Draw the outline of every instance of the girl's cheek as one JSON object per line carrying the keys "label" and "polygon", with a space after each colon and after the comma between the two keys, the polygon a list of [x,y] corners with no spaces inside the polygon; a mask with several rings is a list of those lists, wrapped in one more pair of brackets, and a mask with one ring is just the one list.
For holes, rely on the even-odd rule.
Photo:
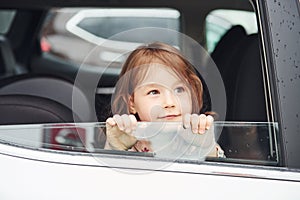
{"label": "girl's cheek", "polygon": [[149,110],[149,114],[151,121],[157,121],[159,116],[161,116],[165,113],[162,112],[164,112],[161,106],[159,105],[153,105]]}
{"label": "girl's cheek", "polygon": [[138,112],[141,121],[156,121],[161,111],[161,107],[159,105],[155,104],[152,103],[154,102],[149,102],[145,101],[143,105],[143,106],[140,107],[139,114]]}
{"label": "girl's cheek", "polygon": [[151,117],[148,110],[147,109],[146,107],[143,111],[138,112],[139,117],[141,121],[146,121],[144,122],[151,121]]}
{"label": "girl's cheek", "polygon": [[192,110],[192,101],[189,95],[185,95],[185,97],[183,98],[181,98],[181,107],[182,113],[187,113],[191,114]]}

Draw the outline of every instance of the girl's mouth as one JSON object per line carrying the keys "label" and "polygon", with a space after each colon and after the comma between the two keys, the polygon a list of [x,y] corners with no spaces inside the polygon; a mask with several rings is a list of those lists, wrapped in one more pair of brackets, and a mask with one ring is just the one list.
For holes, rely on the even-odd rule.
{"label": "girl's mouth", "polygon": [[159,117],[157,118],[160,119],[171,120],[180,116],[180,114],[169,114],[171,115],[167,115]]}

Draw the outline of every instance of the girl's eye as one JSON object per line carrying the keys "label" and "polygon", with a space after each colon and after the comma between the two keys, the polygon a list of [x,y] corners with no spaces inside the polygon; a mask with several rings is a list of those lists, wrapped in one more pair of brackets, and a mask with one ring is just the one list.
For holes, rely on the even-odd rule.
{"label": "girl's eye", "polygon": [[147,95],[155,95],[159,94],[159,91],[157,90],[152,90],[148,92]]}
{"label": "girl's eye", "polygon": [[178,87],[176,88],[175,89],[175,93],[181,93],[185,92],[185,88],[183,87]]}

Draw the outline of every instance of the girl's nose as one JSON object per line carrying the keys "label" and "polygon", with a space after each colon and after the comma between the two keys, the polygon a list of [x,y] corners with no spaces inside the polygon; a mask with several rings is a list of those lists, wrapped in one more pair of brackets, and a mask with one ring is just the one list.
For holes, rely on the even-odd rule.
{"label": "girl's nose", "polygon": [[172,91],[169,91],[169,90],[165,92],[163,96],[164,100],[163,101],[164,105],[162,106],[165,108],[171,108],[176,106],[176,98]]}

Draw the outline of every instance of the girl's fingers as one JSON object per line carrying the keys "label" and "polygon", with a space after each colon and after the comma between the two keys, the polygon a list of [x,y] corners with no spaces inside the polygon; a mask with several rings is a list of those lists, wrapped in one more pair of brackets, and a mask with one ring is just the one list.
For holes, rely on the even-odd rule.
{"label": "girl's fingers", "polygon": [[183,117],[183,127],[186,128],[186,129],[191,127],[191,116],[193,115],[189,114],[185,114]]}
{"label": "girl's fingers", "polygon": [[201,113],[199,117],[198,132],[199,134],[203,134],[205,133],[206,125],[207,122],[206,119],[207,118],[206,115],[202,114]]}
{"label": "girl's fingers", "polygon": [[205,127],[207,131],[213,124],[214,120],[214,119],[211,115],[207,115],[209,116],[206,116],[206,127]]}
{"label": "girl's fingers", "polygon": [[118,127],[121,131],[124,131],[125,127],[121,116],[117,114],[113,116],[113,118],[115,121]]}
{"label": "girl's fingers", "polygon": [[135,130],[137,125],[137,120],[135,116],[133,115],[129,115],[130,121],[131,121],[132,129],[133,130]]}
{"label": "girl's fingers", "polygon": [[130,115],[124,114],[122,116],[118,115],[114,115],[113,118],[113,119],[117,125],[120,130],[126,132],[126,133],[130,133],[135,129],[137,125],[137,121],[135,116],[134,115]]}
{"label": "girl's fingers", "polygon": [[184,128],[189,128],[191,125],[192,132],[195,133],[204,134],[206,130],[207,130],[212,126],[214,119],[211,115],[206,116],[205,114],[198,115],[196,114],[185,114],[183,118],[183,124]]}
{"label": "girl's fingers", "polygon": [[190,128],[191,120],[191,114],[185,114],[183,118],[183,127],[186,129]]}
{"label": "girl's fingers", "polygon": [[134,115],[133,117],[130,117],[130,115],[127,115],[125,114],[121,116],[121,117],[123,121],[124,127],[124,131],[127,133],[131,133],[134,129],[136,119],[135,121],[133,118],[134,117],[135,119]]}
{"label": "girl's fingers", "polygon": [[199,116],[196,114],[192,114],[191,117],[191,122],[190,120],[191,124],[192,132],[194,133],[198,133],[198,131],[199,125],[198,127],[199,123]]}
{"label": "girl's fingers", "polygon": [[116,124],[115,120],[111,117],[110,117],[106,120],[106,124],[107,124],[112,127],[116,125]]}

